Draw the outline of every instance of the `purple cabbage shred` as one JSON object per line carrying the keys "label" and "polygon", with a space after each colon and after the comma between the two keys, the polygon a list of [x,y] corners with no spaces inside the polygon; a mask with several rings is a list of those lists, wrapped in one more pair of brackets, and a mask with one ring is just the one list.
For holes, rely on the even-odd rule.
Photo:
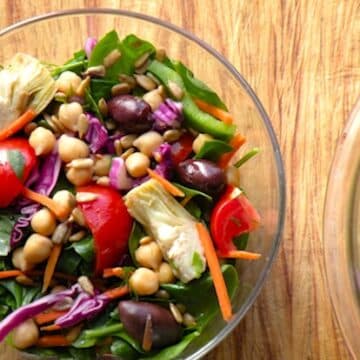
{"label": "purple cabbage shred", "polygon": [[108,139],[108,134],[107,130],[98,118],[89,113],[86,114],[89,122],[89,127],[85,135],[85,139],[89,144],[90,150],[92,153],[96,153],[100,151],[103,147],[107,145]]}
{"label": "purple cabbage shred", "polygon": [[157,154],[158,157],[160,157],[160,161],[156,166],[154,170],[157,173],[168,180],[172,178],[174,165],[172,160],[171,145],[168,143],[163,143],[155,150],[154,154]]}
{"label": "purple cabbage shred", "polygon": [[97,39],[92,37],[88,37],[85,43],[84,48],[86,54],[88,59],[90,58],[92,51],[96,45],[97,43]]}
{"label": "purple cabbage shred", "polygon": [[171,129],[176,129],[180,128],[183,121],[183,108],[181,102],[176,102],[168,98],[166,99],[152,115],[154,122],[153,128],[157,131],[162,132]]}

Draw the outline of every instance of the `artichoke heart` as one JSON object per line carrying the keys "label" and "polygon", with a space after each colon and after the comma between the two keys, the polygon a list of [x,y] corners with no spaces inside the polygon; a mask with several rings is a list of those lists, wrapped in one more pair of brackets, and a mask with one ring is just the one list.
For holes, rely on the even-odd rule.
{"label": "artichoke heart", "polygon": [[37,115],[46,107],[53,98],[56,91],[56,87],[55,82],[47,68],[41,64],[39,60],[29,55],[21,53],[17,53],[5,66],[0,72],[0,130],[6,128],[29,108],[33,109]]}
{"label": "artichoke heart", "polygon": [[125,203],[131,215],[144,227],[148,234],[152,236],[158,244],[163,254],[164,258],[168,261],[172,268],[174,273],[182,282],[186,283],[196,278],[199,278],[206,268],[206,262],[203,250],[196,227],[196,219],[191,216],[162,186],[158,181],[151,179],[130,191],[125,197]]}

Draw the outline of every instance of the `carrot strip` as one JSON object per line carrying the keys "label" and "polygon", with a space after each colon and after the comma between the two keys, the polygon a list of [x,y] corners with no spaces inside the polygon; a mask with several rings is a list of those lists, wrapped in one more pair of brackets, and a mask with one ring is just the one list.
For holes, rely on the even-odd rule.
{"label": "carrot strip", "polygon": [[104,295],[113,300],[121,297],[129,293],[129,288],[126,284],[125,286],[118,287],[113,289],[111,289],[103,293]]}
{"label": "carrot strip", "polygon": [[192,196],[186,196],[180,203],[184,208],[187,204],[192,198]]}
{"label": "carrot strip", "polygon": [[20,130],[26,125],[34,119],[37,115],[35,111],[31,109],[26,110],[21,116],[12,122],[5,128],[1,130],[0,131],[0,141],[4,140],[11,136]]}
{"label": "carrot strip", "polygon": [[67,314],[67,311],[52,311],[50,312],[45,313],[41,313],[35,316],[34,318],[35,322],[39,325],[41,325],[52,322],[58,319],[58,318]]}
{"label": "carrot strip", "polygon": [[15,277],[22,275],[25,275],[19,270],[7,270],[5,271],[0,271],[0,279],[4,279],[8,278]]}
{"label": "carrot strip", "polygon": [[230,161],[233,156],[245,142],[246,141],[245,137],[240,134],[236,134],[232,139],[230,142],[230,144],[233,148],[234,149],[230,152],[226,153],[221,156],[218,162],[218,166],[223,169],[225,169],[228,165]]}
{"label": "carrot strip", "polygon": [[115,276],[117,277],[121,277],[124,275],[124,271],[123,268],[119,267],[114,267],[116,268],[107,268],[103,270],[103,278],[107,278]]}
{"label": "carrot strip", "polygon": [[47,335],[39,338],[38,343],[37,341],[36,346],[41,347],[63,347],[70,346],[71,342],[67,340],[65,336],[61,335]]}
{"label": "carrot strip", "polygon": [[43,331],[47,332],[56,331],[60,330],[61,328],[60,326],[55,324],[51,324],[51,325],[40,327],[40,330]]}
{"label": "carrot strip", "polygon": [[67,216],[67,210],[50,198],[44,195],[35,192],[25,187],[22,191],[22,195],[27,198],[36,202],[48,208],[54,213],[57,218],[62,219]]}
{"label": "carrot strip", "polygon": [[217,255],[211,238],[205,226],[201,223],[197,223],[196,226],[199,236],[201,242],[204,249],[205,255],[213,281],[223,319],[228,322],[232,317],[232,308],[230,299]]}
{"label": "carrot strip", "polygon": [[174,196],[182,197],[186,195],[179,189],[163,177],[152,170],[148,168],[147,170],[150,177],[158,181],[168,192]]}
{"label": "carrot strip", "polygon": [[220,120],[226,124],[233,124],[234,120],[232,116],[228,112],[221,109],[200,99],[194,99],[194,101],[200,110],[201,110],[215,117]]}
{"label": "carrot strip", "polygon": [[61,253],[62,249],[62,244],[55,244],[52,248],[47,263],[44,274],[43,284],[42,293],[46,292],[49,286],[54,273],[55,268]]}
{"label": "carrot strip", "polygon": [[245,251],[236,250],[232,250],[228,252],[224,254],[225,253],[219,253],[218,251],[218,256],[221,258],[230,258],[239,259],[252,260],[256,260],[260,258],[262,254]]}

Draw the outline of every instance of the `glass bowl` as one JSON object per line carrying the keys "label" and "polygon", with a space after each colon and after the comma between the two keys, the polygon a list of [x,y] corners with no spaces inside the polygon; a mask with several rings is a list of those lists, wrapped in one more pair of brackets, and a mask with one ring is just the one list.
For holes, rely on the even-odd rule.
{"label": "glass bowl", "polygon": [[350,351],[354,358],[360,358],[360,343],[357,338],[360,331],[360,158],[357,152],[360,148],[360,99],[352,112],[349,120],[339,141],[330,174],[327,190],[325,207],[323,231],[324,237],[326,269],[328,285],[332,302],[337,319]]}
{"label": "glass bowl", "polygon": [[283,167],[279,147],[269,119],[263,107],[253,91],[244,79],[228,61],[198,38],[177,27],[159,19],[136,13],[110,9],[80,9],[48,14],[23,21],[0,31],[0,64],[17,52],[25,52],[37,57],[44,61],[60,64],[70,58],[75,51],[82,48],[85,40],[89,35],[98,38],[115,28],[121,36],[134,33],[140,37],[153,42],[156,46],[165,48],[170,58],[182,60],[194,73],[199,78],[216,90],[227,105],[235,119],[240,132],[246,135],[248,142],[239,152],[244,152],[248,147],[259,146],[262,153],[241,168],[241,185],[246,191],[249,197],[262,216],[262,226],[251,238],[249,249],[263,254],[261,261],[251,262],[238,262],[237,267],[241,281],[240,287],[233,302],[233,307],[235,315],[229,323],[225,323],[219,316],[207,327],[206,331],[189,346],[181,356],[182,359],[197,360],[210,351],[232,331],[250,308],[264,283],[279,247],[284,218],[285,196],[285,184]]}

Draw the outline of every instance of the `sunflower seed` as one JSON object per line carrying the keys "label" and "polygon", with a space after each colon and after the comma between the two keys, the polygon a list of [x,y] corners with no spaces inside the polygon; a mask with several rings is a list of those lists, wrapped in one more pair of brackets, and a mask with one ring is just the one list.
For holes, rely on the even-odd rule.
{"label": "sunflower seed", "polygon": [[120,156],[123,152],[123,151],[120,139],[118,139],[114,141],[114,146],[116,155]]}
{"label": "sunflower seed", "polygon": [[144,245],[149,243],[153,241],[153,238],[150,236],[146,236],[142,238],[141,238],[139,242],[140,245]]}
{"label": "sunflower seed", "polygon": [[106,117],[108,114],[108,107],[106,102],[104,98],[101,98],[98,102],[98,106],[100,111],[102,115]]}
{"label": "sunflower seed", "polygon": [[141,87],[148,91],[154,90],[157,86],[157,84],[151,79],[145,75],[140,75],[136,74],[134,75],[137,82]]}
{"label": "sunflower seed", "polygon": [[176,129],[171,129],[164,132],[163,137],[164,141],[167,142],[171,143],[177,141],[181,136],[181,131]]}
{"label": "sunflower seed", "polygon": [[68,168],[82,169],[91,168],[93,165],[94,167],[94,160],[90,158],[86,158],[82,159],[75,159],[73,160],[65,166]]}
{"label": "sunflower seed", "polygon": [[82,114],[79,115],[77,127],[78,128],[79,138],[81,139],[84,137],[88,130],[89,126],[89,121],[86,115],[82,113]]}
{"label": "sunflower seed", "polygon": [[87,77],[83,80],[81,82],[75,91],[75,93],[77,96],[81,96],[81,97],[85,95],[86,90],[89,88],[90,84],[90,80],[91,80],[90,76],[85,76]]}
{"label": "sunflower seed", "polygon": [[131,76],[124,74],[120,74],[119,76],[119,80],[122,82],[127,83],[130,87],[132,90],[136,85],[136,83],[135,79]]}
{"label": "sunflower seed", "polygon": [[176,305],[176,306],[182,315],[183,314],[186,312],[186,306],[183,304],[179,303],[177,304]]}
{"label": "sunflower seed", "polygon": [[77,224],[83,227],[87,226],[86,225],[86,221],[84,216],[83,213],[80,208],[76,207],[77,208],[74,208],[71,214],[71,220],[75,221]]}
{"label": "sunflower seed", "polygon": [[145,53],[138,58],[134,64],[135,68],[138,69],[136,68],[141,68],[147,61],[150,55],[150,52],[146,52],[148,53]]}
{"label": "sunflower seed", "polygon": [[75,198],[76,196],[76,201],[79,203],[87,202],[91,202],[97,199],[98,197],[98,195],[94,193],[88,192],[77,192]]}
{"label": "sunflower seed", "polygon": [[172,303],[170,303],[169,306],[171,312],[175,320],[180,324],[183,322],[183,317],[181,313],[177,307],[177,306]]}
{"label": "sunflower seed", "polygon": [[127,134],[129,135],[122,136],[120,139],[121,147],[122,145],[123,149],[127,149],[133,146],[133,144],[137,137],[137,135],[131,134]]}
{"label": "sunflower seed", "polygon": [[121,156],[121,158],[123,158],[125,160],[132,154],[135,152],[135,148],[132,147],[132,148],[127,149]]}
{"label": "sunflower seed", "polygon": [[84,291],[91,295],[94,295],[94,287],[92,283],[88,277],[86,276],[80,276],[78,279],[78,283]]}
{"label": "sunflower seed", "polygon": [[104,65],[100,65],[96,66],[90,67],[81,75],[87,76],[94,77],[104,77],[106,72]]}
{"label": "sunflower seed", "polygon": [[189,313],[185,313],[183,316],[183,324],[187,327],[192,327],[196,325],[196,321],[194,317],[190,314]]}
{"label": "sunflower seed", "polygon": [[79,241],[84,238],[84,237],[86,234],[87,233],[83,230],[81,230],[73,234],[69,237],[69,241],[71,242],[75,242]]}
{"label": "sunflower seed", "polygon": [[117,84],[115,85],[111,88],[111,92],[112,96],[123,95],[123,94],[127,94],[129,93],[131,89],[129,85],[129,84],[124,82],[124,83]]}
{"label": "sunflower seed", "polygon": [[67,242],[71,234],[71,227],[69,223],[70,222],[62,222],[64,223],[60,223],[56,228],[53,234],[51,239],[53,243],[58,244],[63,244]]}
{"label": "sunflower seed", "polygon": [[162,289],[160,290],[159,290],[155,293],[155,297],[159,298],[160,299],[169,299],[170,297],[169,293],[166,290]]}
{"label": "sunflower seed", "polygon": [[121,58],[121,53],[118,49],[114,49],[104,58],[103,63],[106,68],[110,67]]}
{"label": "sunflower seed", "polygon": [[105,186],[109,186],[110,184],[110,178],[107,176],[103,176],[99,177],[96,181],[96,183],[99,185]]}
{"label": "sunflower seed", "polygon": [[173,81],[169,81],[168,83],[168,87],[173,96],[178,100],[181,100],[183,98],[184,94],[184,93],[180,86],[174,82]]}

